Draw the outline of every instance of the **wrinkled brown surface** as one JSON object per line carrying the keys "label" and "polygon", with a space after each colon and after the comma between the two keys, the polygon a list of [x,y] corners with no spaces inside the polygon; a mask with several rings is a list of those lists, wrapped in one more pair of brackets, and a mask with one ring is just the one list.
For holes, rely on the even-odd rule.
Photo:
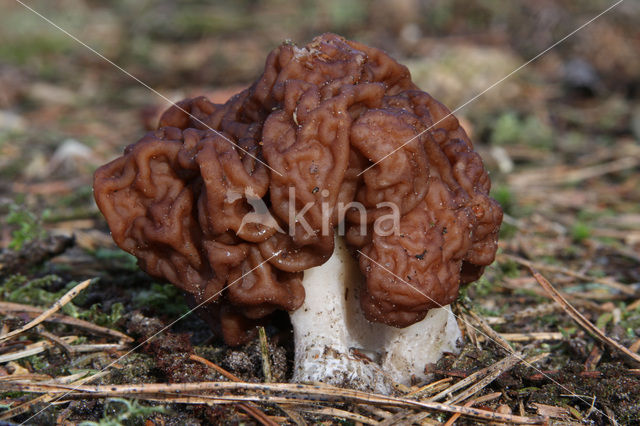
{"label": "wrinkled brown surface", "polygon": [[[333,230],[346,212],[347,241],[357,254],[366,282],[362,291],[362,306],[368,319],[396,326],[407,326],[423,318],[429,309],[450,303],[456,298],[459,284],[474,281],[494,258],[502,212],[497,203],[488,196],[490,180],[462,127],[447,109],[413,84],[407,69],[380,51],[327,33],[303,48],[285,43],[268,56],[263,77],[223,105],[213,104],[203,97],[185,100],[163,114],[158,129],[125,150],[125,155],[100,168],[95,175],[94,194],[118,245],[138,258],[141,267],[153,276],[164,278],[193,295],[196,303],[210,299],[207,310],[229,343],[242,343],[251,324],[278,309],[295,310],[305,298],[301,282],[303,270],[322,264],[333,253]],[[390,222],[381,220],[392,212],[392,204],[400,212],[399,232],[389,234]],[[338,209],[352,201],[361,202],[367,214],[365,221],[357,210]],[[303,221],[288,224],[291,209],[299,213],[308,204]],[[383,232],[374,233],[378,218]]]}

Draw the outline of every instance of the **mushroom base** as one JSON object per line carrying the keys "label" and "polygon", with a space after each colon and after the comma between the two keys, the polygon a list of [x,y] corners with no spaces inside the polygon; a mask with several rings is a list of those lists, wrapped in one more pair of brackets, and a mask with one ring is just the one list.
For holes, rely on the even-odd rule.
{"label": "mushroom base", "polygon": [[359,299],[359,286],[363,278],[356,263],[341,237],[336,237],[335,249],[331,258],[322,265],[305,271],[303,282],[306,294],[304,304],[291,314],[295,343],[295,360],[293,382],[308,382],[319,381],[338,386],[347,387],[387,394],[393,393],[395,383],[410,385],[412,378],[420,380],[426,378],[424,370],[426,364],[436,362],[444,352],[458,352],[458,344],[461,334],[454,316],[449,306],[431,310],[422,321],[402,329],[367,321],[361,311]]}

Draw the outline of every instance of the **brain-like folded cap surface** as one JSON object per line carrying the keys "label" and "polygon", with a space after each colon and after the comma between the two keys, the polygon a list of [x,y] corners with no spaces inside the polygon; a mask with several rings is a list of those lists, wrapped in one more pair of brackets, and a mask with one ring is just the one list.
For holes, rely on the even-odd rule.
{"label": "brain-like folded cap surface", "polygon": [[334,229],[344,220],[347,242],[358,259],[364,278],[360,300],[367,319],[403,328],[422,319],[429,309],[451,303],[457,296],[459,285],[475,280],[494,258],[503,211],[489,195],[490,180],[477,153],[455,117],[442,105],[412,83],[408,70],[381,51],[326,33],[302,48],[286,42],[267,57],[264,73],[253,85],[220,105],[201,97],[185,100],[169,108],[160,119],[159,128],[125,149],[124,155],[95,171],[94,196],[118,245],[138,258],[140,267],[153,276],[166,279],[193,296],[197,303],[205,302],[210,321],[231,345],[246,341],[251,325],[278,309],[293,311],[304,302],[303,271],[327,261],[334,249]]}

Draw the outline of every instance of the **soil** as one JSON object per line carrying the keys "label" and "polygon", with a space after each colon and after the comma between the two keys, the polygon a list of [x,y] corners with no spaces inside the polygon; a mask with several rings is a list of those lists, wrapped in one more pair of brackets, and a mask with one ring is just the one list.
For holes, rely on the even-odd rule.
{"label": "soil", "polygon": [[[273,0],[227,2],[119,1],[64,0],[55,3],[39,0],[28,4],[173,101],[201,93],[221,103],[259,75],[268,51],[288,38],[301,44],[328,30],[383,49],[410,67],[417,83],[453,110],[509,74],[507,79],[456,112],[491,172],[493,194],[506,212],[497,259],[480,280],[462,291],[455,309],[475,327],[462,327],[465,341],[461,353],[447,355],[436,365],[426,366],[432,381],[450,378],[452,384],[507,357],[505,348],[483,338],[472,312],[527,358],[542,356],[530,368],[521,363],[496,378],[473,397],[501,394],[474,407],[526,416],[542,415],[559,424],[639,424],[640,420],[640,368],[582,328],[540,286],[520,260],[529,261],[591,322],[620,344],[637,352],[640,347],[640,60],[639,7],[625,1],[514,74],[515,69],[613,4],[606,0],[538,2],[444,1],[300,2]],[[179,383],[230,380],[191,356],[200,356],[247,382],[265,382],[259,338],[242,347],[229,348],[194,314],[175,322],[189,309],[178,289],[142,274],[131,257],[116,247],[92,198],[92,170],[116,156],[156,124],[158,114],[168,106],[162,99],[16,2],[7,3],[0,17],[0,216],[0,301],[47,309],[75,284],[90,278],[98,278],[60,313],[129,334],[136,341],[125,349],[69,354],[58,344],[43,352],[0,364],[0,381],[14,374],[66,376],[82,371],[96,372],[115,362],[109,373],[93,384]],[[120,423],[154,425],[259,423],[241,404],[200,405],[101,398],[54,405],[39,404],[7,421],[34,424]],[[287,315],[266,329],[272,382],[285,382],[290,378],[293,355]],[[18,339],[0,343],[0,357],[43,339],[45,331],[57,336],[80,336],[72,345],[114,343],[113,339],[57,322],[47,322]],[[31,400],[35,394],[0,389],[0,412]],[[14,330],[34,317],[0,306],[3,327]],[[358,421],[341,418],[335,414],[300,413],[308,422],[352,424]],[[331,407],[381,421],[384,417],[351,403],[334,403]],[[260,403],[260,410],[276,419],[294,423],[276,404]],[[446,422],[451,416],[437,411],[427,417],[434,422]],[[455,424],[476,424],[460,416]]]}

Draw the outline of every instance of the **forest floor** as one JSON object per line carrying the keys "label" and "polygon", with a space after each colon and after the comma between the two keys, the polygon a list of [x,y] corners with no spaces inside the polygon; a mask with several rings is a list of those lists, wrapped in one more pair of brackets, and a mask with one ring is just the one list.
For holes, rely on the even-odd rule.
{"label": "forest floor", "polygon": [[[0,25],[0,225],[0,424],[219,424],[256,423],[425,424],[490,422],[489,412],[497,423],[640,424],[640,54],[639,6],[626,1],[512,75],[521,65],[613,4],[605,0],[538,2],[445,1],[299,2],[272,0],[223,3],[119,0],[107,6],[95,1],[66,0],[58,2],[32,1],[29,5],[173,101],[202,93],[221,103],[259,76],[268,52],[287,38],[303,44],[319,33],[332,31],[385,50],[409,67],[416,83],[453,110],[491,86],[487,92],[456,112],[484,160],[493,181],[492,195],[506,211],[497,258],[478,282],[463,290],[454,306],[465,337],[461,354],[448,354],[436,365],[426,366],[431,380],[399,389],[392,398],[329,387],[289,387],[293,351],[286,327],[269,326],[263,336],[241,348],[226,347],[195,314],[174,322],[189,310],[179,291],[140,272],[133,258],[116,247],[92,198],[92,172],[156,125],[158,114],[168,106],[161,98],[18,3],[3,5]],[[199,382],[228,382],[223,391],[204,391]],[[21,331],[40,314],[45,321]],[[46,311],[60,301],[66,302],[58,312]],[[79,285],[78,295],[64,295]],[[92,385],[109,385],[97,393]],[[171,328],[145,340],[171,323]]]}

